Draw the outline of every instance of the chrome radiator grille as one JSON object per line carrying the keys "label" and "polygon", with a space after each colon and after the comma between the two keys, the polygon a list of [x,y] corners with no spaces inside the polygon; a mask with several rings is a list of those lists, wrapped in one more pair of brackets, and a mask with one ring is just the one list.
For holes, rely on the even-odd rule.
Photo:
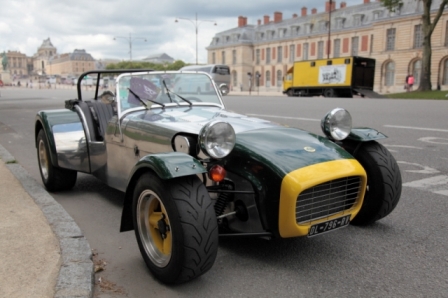
{"label": "chrome radiator grille", "polygon": [[297,200],[296,207],[296,219],[298,223],[305,223],[317,219],[329,216],[351,208],[357,199],[359,195],[361,179],[357,176],[338,179],[317,185],[300,193]]}

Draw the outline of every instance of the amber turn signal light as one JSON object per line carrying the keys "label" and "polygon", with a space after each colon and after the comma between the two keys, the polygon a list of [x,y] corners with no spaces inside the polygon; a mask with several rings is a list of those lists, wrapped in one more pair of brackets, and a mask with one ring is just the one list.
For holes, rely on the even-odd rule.
{"label": "amber turn signal light", "polygon": [[214,165],[214,166],[210,168],[209,172],[209,176],[212,180],[216,182],[220,182],[223,181],[226,175],[226,171],[222,166],[218,165]]}

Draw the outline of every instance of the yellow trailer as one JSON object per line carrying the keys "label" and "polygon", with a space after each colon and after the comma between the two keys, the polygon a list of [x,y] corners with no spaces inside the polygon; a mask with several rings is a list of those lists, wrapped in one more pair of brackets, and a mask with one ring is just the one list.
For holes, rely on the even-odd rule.
{"label": "yellow trailer", "polygon": [[283,85],[283,93],[289,96],[318,96],[322,95],[326,97],[351,97],[357,94],[370,97],[382,97],[373,91],[375,67],[375,59],[354,56],[338,58],[310,60],[293,62],[295,63],[287,72],[284,78]]}

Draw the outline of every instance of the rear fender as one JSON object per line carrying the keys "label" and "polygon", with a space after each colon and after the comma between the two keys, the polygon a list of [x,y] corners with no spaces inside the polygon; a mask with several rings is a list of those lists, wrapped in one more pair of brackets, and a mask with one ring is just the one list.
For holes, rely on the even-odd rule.
{"label": "rear fender", "polygon": [[193,157],[187,154],[178,152],[172,152],[168,153],[165,153],[149,155],[142,157],[134,167],[132,171],[127,185],[124,203],[122,213],[120,232],[134,230],[132,216],[132,201],[134,188],[141,175],[149,171],[153,172],[162,179],[165,180],[186,176],[195,175],[206,173],[206,169],[202,163]]}
{"label": "rear fender", "polygon": [[[35,140],[37,140],[37,135],[41,129],[43,129],[48,142],[50,152],[50,159],[53,166],[85,172],[90,172],[89,154],[83,125],[78,114],[74,111],[66,109],[54,110],[39,111],[36,116],[35,129]],[[36,149],[38,145],[36,142]]]}

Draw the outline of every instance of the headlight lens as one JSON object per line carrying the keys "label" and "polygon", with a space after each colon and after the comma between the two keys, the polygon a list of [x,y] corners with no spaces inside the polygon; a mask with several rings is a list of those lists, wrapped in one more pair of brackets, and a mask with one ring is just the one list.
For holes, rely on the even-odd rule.
{"label": "headlight lens", "polygon": [[199,143],[202,151],[212,158],[223,158],[229,154],[233,150],[235,143],[236,138],[234,129],[229,123],[217,121],[212,121],[205,125],[201,130],[199,134]]}
{"label": "headlight lens", "polygon": [[348,111],[342,108],[336,108],[326,114],[324,118],[321,121],[321,128],[325,135],[331,139],[338,141],[345,139],[349,135],[351,131],[352,125],[352,121],[351,116]]}

